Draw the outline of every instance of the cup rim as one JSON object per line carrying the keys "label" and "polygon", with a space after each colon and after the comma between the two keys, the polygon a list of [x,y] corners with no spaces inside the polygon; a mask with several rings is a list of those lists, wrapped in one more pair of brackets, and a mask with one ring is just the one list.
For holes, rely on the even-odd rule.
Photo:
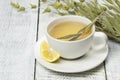
{"label": "cup rim", "polygon": [[50,25],[51,24],[57,20],[65,18],[69,18],[72,17],[70,18],[74,17],[72,18],[78,17],[83,18],[90,21],[91,23],[91,20],[87,18],[82,16],[73,15],[69,15],[67,16],[61,16],[56,18],[50,22],[47,26],[46,33],[48,37],[56,41],[63,43],[72,43],[81,42],[87,39],[92,36],[95,32],[95,25],[92,26],[92,33],[86,37],[79,40],[69,41],[60,40],[53,37],[48,33],[48,29]]}

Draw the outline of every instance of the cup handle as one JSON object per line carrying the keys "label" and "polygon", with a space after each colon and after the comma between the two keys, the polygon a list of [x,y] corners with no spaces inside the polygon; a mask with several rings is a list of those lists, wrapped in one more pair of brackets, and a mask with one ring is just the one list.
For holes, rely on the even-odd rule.
{"label": "cup handle", "polygon": [[95,49],[101,49],[105,47],[107,45],[108,39],[105,33],[101,32],[95,32],[94,36],[92,37],[94,37],[93,40],[92,48]]}

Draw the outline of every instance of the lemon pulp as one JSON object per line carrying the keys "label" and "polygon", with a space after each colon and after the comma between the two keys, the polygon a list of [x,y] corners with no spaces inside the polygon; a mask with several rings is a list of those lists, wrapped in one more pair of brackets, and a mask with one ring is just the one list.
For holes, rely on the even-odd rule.
{"label": "lemon pulp", "polygon": [[51,48],[49,44],[45,41],[44,40],[41,44],[41,50],[42,58],[47,61],[49,62],[53,62],[57,61],[60,57],[60,55],[57,51],[53,50],[51,50]]}

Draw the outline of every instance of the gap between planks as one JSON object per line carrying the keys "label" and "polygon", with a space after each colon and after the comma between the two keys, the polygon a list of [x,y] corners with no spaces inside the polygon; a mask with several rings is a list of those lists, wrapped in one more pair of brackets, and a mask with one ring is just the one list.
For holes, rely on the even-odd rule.
{"label": "gap between planks", "polygon": [[[36,43],[38,41],[38,37],[39,27],[39,20],[40,8],[40,0],[38,0],[38,9],[37,14],[38,12],[37,19],[37,26],[36,39]],[[36,60],[35,58],[34,67],[34,80],[36,79]]]}
{"label": "gap between planks", "polygon": [[106,65],[105,67],[106,63],[106,61],[103,62],[104,66],[104,70],[105,74],[105,79],[108,80],[107,77]]}

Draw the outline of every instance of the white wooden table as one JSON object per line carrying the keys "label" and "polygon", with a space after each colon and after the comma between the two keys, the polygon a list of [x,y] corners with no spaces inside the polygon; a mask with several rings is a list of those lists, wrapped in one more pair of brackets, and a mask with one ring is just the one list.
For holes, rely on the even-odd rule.
{"label": "white wooden table", "polygon": [[[34,55],[34,45],[36,41],[44,35],[46,24],[47,26],[47,23],[59,15],[51,14],[42,14],[42,9],[43,9],[45,5],[42,4],[41,7],[38,0],[14,0],[14,2],[16,1],[20,3],[21,5],[25,5],[28,9],[24,12],[18,12],[13,8],[10,5],[10,0],[0,0],[0,80],[120,80],[120,43],[112,42],[114,41],[109,40],[108,45],[109,43],[109,54],[107,58],[104,63],[103,63],[94,69],[91,70],[86,72],[74,74],[68,74],[56,72],[49,70],[43,67],[35,60]],[[29,6],[29,3],[34,3],[39,5],[37,6],[41,8],[39,9],[32,10],[27,6]]]}

